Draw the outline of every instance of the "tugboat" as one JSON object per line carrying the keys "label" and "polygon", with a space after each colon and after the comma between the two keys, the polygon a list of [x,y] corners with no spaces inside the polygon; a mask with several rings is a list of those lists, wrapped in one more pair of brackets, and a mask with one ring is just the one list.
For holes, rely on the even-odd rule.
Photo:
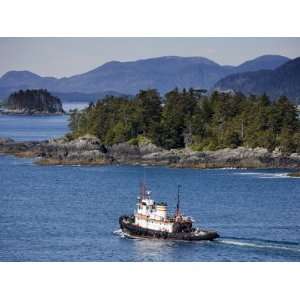
{"label": "tugboat", "polygon": [[197,228],[193,227],[193,221],[191,217],[185,216],[180,212],[180,184],[178,187],[176,210],[174,216],[169,216],[167,210],[167,203],[163,202],[155,202],[151,197],[151,191],[146,188],[145,184],[141,184],[140,194],[137,198],[138,201],[133,215],[124,215],[119,218],[120,227],[124,234],[129,237],[136,238],[136,237],[143,238],[173,240],[197,241],[202,240],[213,240],[219,237],[219,235],[216,231]]}

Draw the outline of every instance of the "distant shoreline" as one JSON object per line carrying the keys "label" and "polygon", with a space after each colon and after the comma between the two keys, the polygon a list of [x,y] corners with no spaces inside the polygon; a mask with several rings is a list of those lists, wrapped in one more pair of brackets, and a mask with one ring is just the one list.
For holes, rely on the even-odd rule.
{"label": "distant shoreline", "polygon": [[0,110],[0,115],[4,115],[21,116],[53,116],[66,115],[70,114],[67,112],[57,112],[53,113],[45,112],[25,112],[13,110]]}
{"label": "distant shoreline", "polygon": [[300,180],[300,171],[299,172],[295,172],[289,173],[286,175],[293,178],[299,178]]}

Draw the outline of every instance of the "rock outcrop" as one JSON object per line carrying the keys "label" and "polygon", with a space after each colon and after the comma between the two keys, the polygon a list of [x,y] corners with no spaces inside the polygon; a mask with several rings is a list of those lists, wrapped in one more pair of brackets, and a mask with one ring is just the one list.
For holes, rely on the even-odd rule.
{"label": "rock outcrop", "polygon": [[60,99],[51,95],[47,90],[27,90],[25,91],[21,90],[11,94],[8,98],[5,104],[5,108],[4,112],[8,113],[29,114],[59,114],[64,113]]}
{"label": "rock outcrop", "polygon": [[293,173],[288,173],[287,176],[296,178],[300,178],[300,172],[291,172]]}
{"label": "rock outcrop", "polygon": [[0,145],[3,145],[14,142],[14,140],[10,138],[0,137]]}
{"label": "rock outcrop", "polygon": [[39,163],[42,164],[103,164],[110,163],[111,160],[104,145],[100,141],[97,137],[86,135],[75,140],[69,141],[64,138],[53,140],[48,141],[48,143],[42,145],[40,154],[39,155]]}
{"label": "rock outcrop", "polygon": [[135,145],[125,142],[123,143],[115,144],[107,149],[110,156],[114,158],[114,160],[120,163],[134,162],[138,162],[144,159],[142,158],[153,153],[159,153],[163,151],[164,150],[151,143],[142,143]]}
{"label": "rock outcrop", "polygon": [[41,164],[86,164],[90,165],[113,164],[137,164],[160,165],[175,167],[185,168],[300,168],[300,154],[294,153],[290,155],[286,155],[282,153],[277,149],[271,152],[263,148],[257,148],[253,149],[242,147],[234,149],[224,149],[216,151],[197,152],[189,149],[180,149],[164,150],[150,143],[133,144],[129,143],[122,143],[107,147],[97,138],[91,135],[87,135],[74,140],[70,140],[63,138],[40,142],[15,142],[10,139],[0,139],[0,153],[4,153],[13,154],[19,156],[37,158],[37,162]]}
{"label": "rock outcrop", "polygon": [[9,138],[0,138],[0,153],[9,154],[18,156],[23,157],[39,157],[40,153],[41,153],[42,147],[48,143],[47,141],[39,142],[35,141],[31,141],[17,142]]}

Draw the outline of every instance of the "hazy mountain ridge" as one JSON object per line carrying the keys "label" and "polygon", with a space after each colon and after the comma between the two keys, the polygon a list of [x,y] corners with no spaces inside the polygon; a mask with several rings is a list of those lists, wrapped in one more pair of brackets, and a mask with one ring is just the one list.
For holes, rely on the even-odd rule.
{"label": "hazy mountain ridge", "polygon": [[236,73],[249,72],[261,70],[273,70],[283,64],[291,60],[286,57],[279,55],[264,55],[252,60],[249,60],[239,65],[236,69],[238,72]]}
{"label": "hazy mountain ridge", "polygon": [[214,89],[221,90],[233,90],[242,92],[246,94],[261,94],[265,93],[274,99],[284,95],[296,102],[300,104],[300,57],[299,57],[284,64],[273,70],[263,70],[230,75],[222,79],[215,84]]}
{"label": "hazy mountain ridge", "polygon": [[181,88],[204,88],[209,89],[219,80],[231,74],[249,70],[259,70],[263,68],[273,69],[290,59],[282,56],[272,55],[266,55],[246,62],[236,67],[232,66],[222,66],[211,60],[201,57],[187,57],[169,56],[139,60],[130,62],[124,62],[112,61],[85,73],[63,78],[43,77],[28,71],[9,71],[0,78],[0,98],[7,97],[10,93],[20,89],[30,89],[45,88],[54,93],[62,93],[65,95],[72,93],[76,93],[87,94],[87,98],[91,98],[93,94],[102,93],[109,93],[105,91],[112,91],[123,94],[135,94],[141,89],[154,88],[163,93],[176,87]]}

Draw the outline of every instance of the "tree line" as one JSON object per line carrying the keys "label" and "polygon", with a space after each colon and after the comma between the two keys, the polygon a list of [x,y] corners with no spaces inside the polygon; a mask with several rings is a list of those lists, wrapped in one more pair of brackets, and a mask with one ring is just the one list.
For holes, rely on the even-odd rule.
{"label": "tree line", "polygon": [[233,148],[240,146],[252,147],[264,147],[271,151],[278,147],[285,153],[300,152],[300,122],[296,106],[284,96],[275,101],[270,101],[267,95],[257,96],[248,96],[238,93],[227,93],[215,92],[210,95],[204,95],[202,90],[181,90],[175,89],[167,93],[163,97],[154,89],[140,91],[134,98],[108,96],[102,100],[90,104],[85,110],[71,112],[69,125],[72,139],[88,133],[99,137],[102,142],[107,145],[124,142],[137,143],[141,138],[146,139],[157,145],[166,149],[189,147],[194,150],[200,151],[215,150],[228,147]]}

